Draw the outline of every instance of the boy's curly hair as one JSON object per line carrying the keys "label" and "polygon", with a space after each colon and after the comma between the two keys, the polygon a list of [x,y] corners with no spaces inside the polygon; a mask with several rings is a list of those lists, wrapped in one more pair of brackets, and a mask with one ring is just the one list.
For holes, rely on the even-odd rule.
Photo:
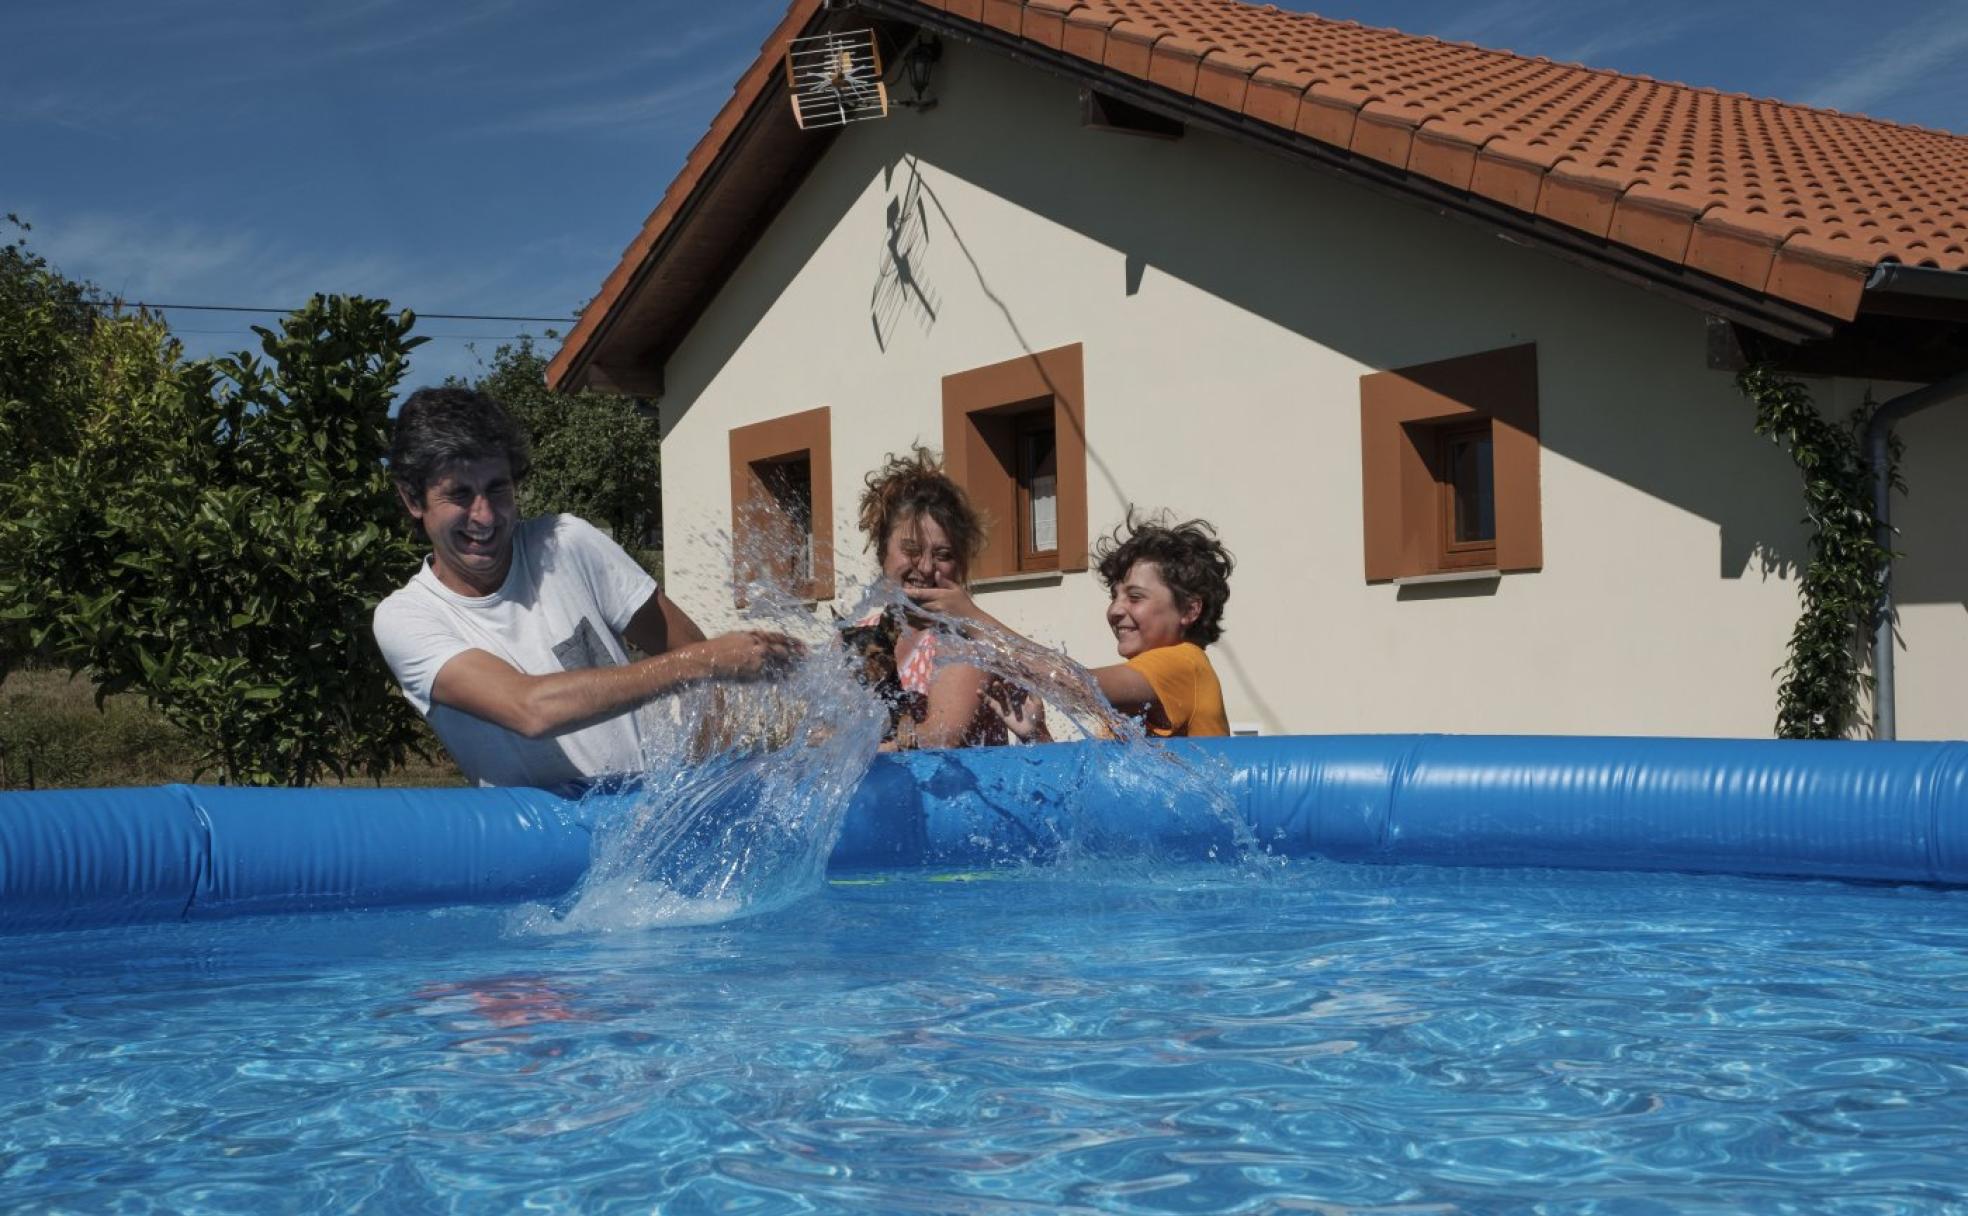
{"label": "boy's curly hair", "polygon": [[880,467],[867,475],[859,506],[859,525],[879,563],[885,554],[893,531],[909,519],[925,515],[939,524],[958,554],[960,567],[964,572],[983,549],[987,525],[962,488],[947,475],[936,453],[916,443],[907,457],[889,453]]}
{"label": "boy's curly hair", "polygon": [[1185,630],[1185,639],[1207,648],[1223,634],[1222,617],[1230,595],[1229,579],[1234,569],[1234,558],[1218,538],[1214,525],[1200,518],[1179,523],[1166,523],[1166,516],[1138,521],[1131,507],[1125,524],[1096,543],[1097,572],[1111,595],[1137,562],[1154,562],[1181,609],[1194,602],[1202,607],[1198,619]]}

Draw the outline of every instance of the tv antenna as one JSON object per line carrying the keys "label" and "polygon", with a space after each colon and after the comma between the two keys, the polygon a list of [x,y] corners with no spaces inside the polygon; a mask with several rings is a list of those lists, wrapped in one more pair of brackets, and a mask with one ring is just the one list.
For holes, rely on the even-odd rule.
{"label": "tv antenna", "polygon": [[817,129],[887,116],[890,102],[882,76],[882,64],[873,29],[824,33],[794,40],[788,46],[785,66],[794,116],[800,129]]}

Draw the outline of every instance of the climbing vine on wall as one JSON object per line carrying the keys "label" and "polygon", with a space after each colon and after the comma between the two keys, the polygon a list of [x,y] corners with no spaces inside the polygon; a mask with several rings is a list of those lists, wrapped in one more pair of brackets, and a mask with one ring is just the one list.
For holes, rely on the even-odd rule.
{"label": "climbing vine on wall", "polygon": [[[1802,473],[1810,554],[1799,583],[1803,609],[1790,640],[1787,658],[1780,668],[1776,733],[1780,738],[1841,739],[1866,722],[1862,701],[1873,685],[1861,659],[1884,607],[1884,576],[1891,552],[1877,542],[1872,495],[1872,469],[1865,452],[1864,433],[1875,405],[1869,397],[1842,426],[1821,415],[1805,385],[1760,365],[1739,373],[1736,386],[1756,407],[1755,430],[1784,448]],[[1898,476],[1899,445],[1896,439],[1889,457],[1894,488],[1903,489]]]}

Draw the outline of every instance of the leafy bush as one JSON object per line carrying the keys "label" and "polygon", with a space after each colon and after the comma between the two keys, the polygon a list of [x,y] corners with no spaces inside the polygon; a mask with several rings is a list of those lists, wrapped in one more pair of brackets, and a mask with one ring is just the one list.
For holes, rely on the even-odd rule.
{"label": "leafy bush", "polygon": [[23,235],[29,227],[11,212],[3,220],[16,234],[13,240],[0,246],[0,507],[18,475],[41,459],[74,451],[77,424],[98,394],[90,345],[99,312],[90,286],[65,278],[29,249]]}
{"label": "leafy bush", "polygon": [[[384,301],[318,296],[272,331],[258,329],[264,361],[248,353],[179,367],[172,375],[106,392],[86,411],[75,453],[41,460],[18,479],[15,509],[0,524],[0,615],[28,624],[30,644],[97,680],[99,697],[135,688],[199,746],[202,765],[230,782],[297,785],[357,771],[378,779],[406,759],[417,739],[415,715],[399,694],[371,639],[368,620],[375,604],[413,570],[421,554],[406,534],[385,465],[391,397],[414,347],[409,313],[391,316]],[[169,342],[158,324],[124,334],[131,347]]]}
{"label": "leafy bush", "polygon": [[[1810,556],[1798,585],[1802,609],[1779,674],[1777,736],[1794,739],[1843,739],[1866,722],[1861,698],[1873,688],[1873,677],[1864,670],[1863,655],[1884,610],[1885,572],[1892,552],[1878,543],[1873,495],[1873,469],[1863,441],[1874,406],[1869,398],[1842,426],[1822,417],[1805,385],[1761,365],[1740,372],[1736,386],[1756,407],[1755,431],[1784,448],[1802,474],[1806,523],[1811,527]],[[1905,489],[1898,475],[1898,441],[1889,452],[1888,476],[1894,488]]]}
{"label": "leafy bush", "polygon": [[[13,517],[26,475],[43,462],[73,456],[103,435],[106,404],[148,393],[178,361],[178,349],[155,317],[103,310],[98,293],[87,284],[69,280],[28,248],[24,235],[29,226],[10,213],[4,218],[16,237],[0,247],[0,520]],[[31,652],[27,618],[32,606],[0,600],[0,679]],[[0,549],[0,579],[12,553]]]}

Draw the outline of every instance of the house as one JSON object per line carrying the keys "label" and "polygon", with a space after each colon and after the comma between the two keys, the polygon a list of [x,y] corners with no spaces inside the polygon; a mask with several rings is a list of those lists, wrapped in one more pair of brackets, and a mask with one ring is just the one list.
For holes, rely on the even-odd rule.
{"label": "house", "polygon": [[[1828,418],[1968,369],[1968,138],[1219,0],[868,0],[839,8],[797,0],[552,362],[557,387],[606,386],[660,402],[670,593],[703,621],[735,619],[730,562],[714,536],[745,526],[737,507],[759,495],[788,503],[811,547],[805,594],[822,605],[873,575],[852,514],[864,473],[917,438],[939,449],[996,523],[975,591],[987,611],[1089,663],[1113,654],[1087,547],[1136,504],[1214,520],[1239,560],[1224,640],[1212,649],[1234,720],[1268,732],[1412,731],[1768,735],[1808,547],[1801,474],[1783,450],[1758,436],[1734,372],[1767,361],[1805,379]],[[1950,400],[1899,423],[1909,494],[1895,499],[1898,731],[1906,737],[1968,737],[1968,402]],[[888,68],[888,117],[821,129],[795,123],[783,68],[793,38],[868,29]]]}

